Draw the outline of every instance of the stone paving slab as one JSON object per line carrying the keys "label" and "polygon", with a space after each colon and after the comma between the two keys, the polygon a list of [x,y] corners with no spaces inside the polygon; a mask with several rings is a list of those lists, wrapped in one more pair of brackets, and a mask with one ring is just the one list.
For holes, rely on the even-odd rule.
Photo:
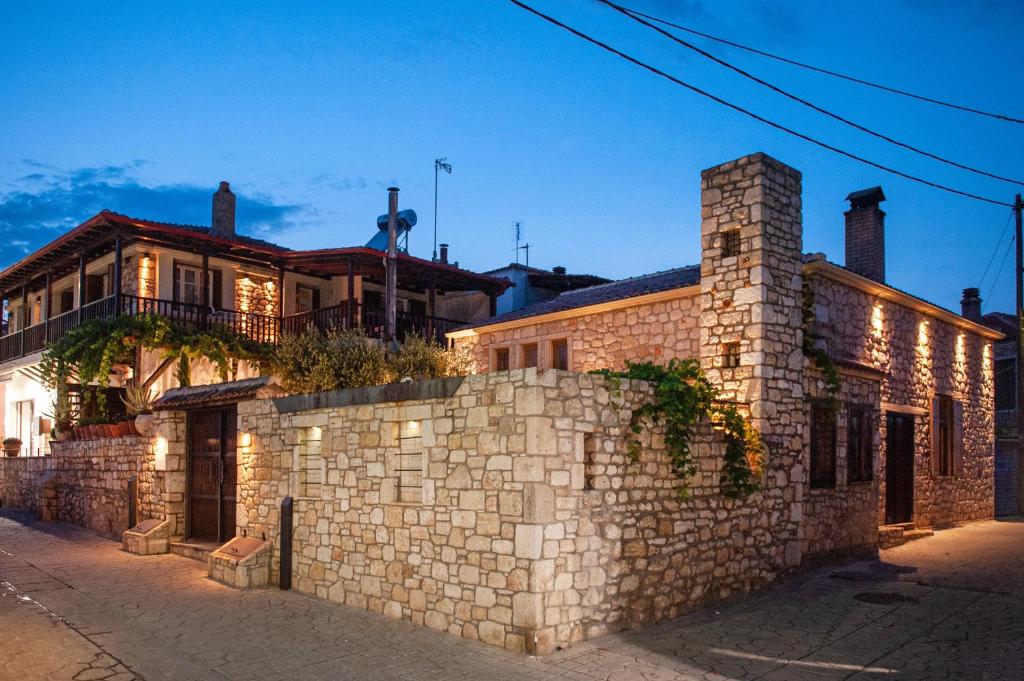
{"label": "stone paving slab", "polygon": [[117,544],[70,525],[38,523],[24,513],[0,511],[0,681],[128,681],[260,681],[434,679],[622,681],[821,681],[855,679],[1010,681],[1024,677],[1024,523],[975,523],[881,553],[881,560],[822,570],[784,581],[774,587],[658,625],[608,636],[538,660],[359,610],[273,589],[238,591],[206,579],[203,564],[176,556],[134,556],[120,551]]}

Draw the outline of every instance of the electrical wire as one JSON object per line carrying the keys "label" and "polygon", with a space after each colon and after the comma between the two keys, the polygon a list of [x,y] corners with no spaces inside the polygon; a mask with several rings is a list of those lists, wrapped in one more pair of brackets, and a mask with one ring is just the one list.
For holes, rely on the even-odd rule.
{"label": "electrical wire", "polygon": [[873,88],[936,105],[1016,124],[1024,124],[1024,119],[1002,114],[994,113],[968,106],[934,98],[870,81],[788,58],[742,44],[628,8],[623,9],[652,21],[696,35],[710,40],[791,65]]}
{"label": "electrical wire", "polygon": [[1008,214],[1006,221],[994,248],[993,252],[989,260],[982,277],[979,281],[978,285],[979,289],[983,287],[985,280],[997,254],[1007,230],[1009,227],[1011,218],[1015,215],[1012,209]]}
{"label": "electrical wire", "polygon": [[987,294],[986,299],[991,299],[992,294],[997,284],[1002,271],[1005,265],[1008,256],[1016,240],[1016,236],[1014,234],[1011,238],[1003,259],[999,268],[992,282],[992,284]]}
{"label": "electrical wire", "polygon": [[789,99],[862,132],[933,160],[970,172],[1016,185],[1024,186],[1024,181],[999,175],[948,159],[871,129],[779,87],[737,66],[718,57],[646,20],[637,14],[609,0],[598,0],[603,4],[646,27],[742,76],[759,84]]}
{"label": "electrical wire", "polygon": [[773,121],[680,79],[638,59],[580,31],[518,0],[508,0],[513,4],[530,13],[594,45],[652,73],[776,129],[848,158],[903,178],[947,192],[990,204],[1009,207],[1011,204],[958,189],[918,177],[852,153]]}

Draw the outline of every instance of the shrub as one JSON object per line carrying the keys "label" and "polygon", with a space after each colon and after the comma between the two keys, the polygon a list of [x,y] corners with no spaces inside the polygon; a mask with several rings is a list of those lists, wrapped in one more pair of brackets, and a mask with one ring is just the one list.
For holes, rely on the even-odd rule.
{"label": "shrub", "polygon": [[325,333],[310,329],[300,334],[282,336],[280,345],[274,350],[269,366],[280,378],[284,389],[292,393],[307,393],[338,389],[382,384],[390,381],[393,375],[388,365],[386,353],[381,345],[367,338],[362,330],[331,330]]}
{"label": "shrub", "polygon": [[400,380],[407,377],[415,379],[438,378],[468,374],[470,358],[468,352],[458,349],[447,349],[416,334],[409,334],[393,353],[389,354],[389,364],[395,377]]}

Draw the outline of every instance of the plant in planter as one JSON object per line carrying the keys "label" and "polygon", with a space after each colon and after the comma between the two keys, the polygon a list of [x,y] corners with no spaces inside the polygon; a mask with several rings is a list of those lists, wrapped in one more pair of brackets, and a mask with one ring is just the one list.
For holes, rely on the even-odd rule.
{"label": "plant in planter", "polygon": [[51,411],[45,415],[53,420],[54,426],[52,433],[52,438],[58,441],[66,440],[71,434],[74,427],[74,415],[66,383],[58,385],[57,395],[51,406]]}
{"label": "plant in planter", "polygon": [[7,457],[17,457],[19,454],[22,446],[22,442],[19,438],[11,437],[9,438],[5,438],[2,442],[4,452]]}
{"label": "plant in planter", "polygon": [[137,434],[147,436],[152,433],[153,425],[152,405],[154,400],[152,391],[142,386],[135,385],[127,387],[125,395],[122,399],[129,415],[134,416],[134,429]]}

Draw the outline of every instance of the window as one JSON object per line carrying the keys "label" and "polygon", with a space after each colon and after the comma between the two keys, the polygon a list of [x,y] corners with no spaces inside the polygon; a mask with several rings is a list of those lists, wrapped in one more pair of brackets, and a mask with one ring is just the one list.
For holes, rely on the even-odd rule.
{"label": "window", "polygon": [[320,308],[320,291],[311,287],[300,285],[296,286],[295,312],[300,313],[309,312]]}
{"label": "window", "polygon": [[74,295],[72,287],[59,292],[59,300],[57,314],[63,314],[70,311],[74,308]]}
{"label": "window", "polygon": [[569,370],[568,343],[567,339],[559,339],[551,341],[551,364],[553,369]]}
{"label": "window", "polygon": [[421,503],[423,496],[423,460],[422,423],[418,421],[408,421],[401,424],[399,430],[399,450],[396,461],[396,472],[398,480],[397,491],[397,501],[402,502]]}
{"label": "window", "polygon": [[949,395],[936,395],[933,400],[932,409],[932,471],[935,476],[953,476],[960,467],[963,431],[962,424],[962,403]]}
{"label": "window", "polygon": [[[174,268],[174,289],[173,293],[175,301],[188,304],[203,305],[202,271],[201,267],[179,264],[175,263]],[[214,284],[214,280],[219,278],[219,271],[209,269],[210,274],[207,278],[206,285],[208,299],[211,305],[216,306],[220,303]]]}
{"label": "window", "polygon": [[723,344],[723,362],[722,364],[724,368],[735,368],[740,366],[740,342],[730,342]]}
{"label": "window", "polygon": [[999,359],[995,361],[995,410],[1013,411],[1016,407],[1016,372],[1015,361],[1012,357],[1005,359]]}
{"label": "window", "polygon": [[722,232],[722,258],[739,256],[740,250],[740,229],[730,229]]}
{"label": "window", "polygon": [[299,429],[298,459],[300,496],[309,497],[320,497],[323,478],[322,455],[322,429],[316,426]]}
{"label": "window", "polygon": [[848,412],[847,445],[847,483],[871,481],[873,477],[873,463],[874,423],[871,410],[866,408],[851,406]]}
{"label": "window", "polygon": [[33,427],[34,417],[34,403],[31,399],[26,401],[20,401],[16,403],[17,425],[17,433],[16,437],[22,441],[22,451],[26,456],[31,456],[35,455],[35,432]]}
{"label": "window", "polygon": [[836,468],[836,418],[834,408],[829,404],[821,402],[812,402],[811,407],[810,450],[810,483],[812,488],[830,488],[835,486]]}
{"label": "window", "polygon": [[510,349],[506,347],[494,349],[494,371],[506,371],[510,369]]}
{"label": "window", "polygon": [[522,350],[523,368],[536,367],[538,366],[538,347],[537,343],[529,343],[522,346]]}

